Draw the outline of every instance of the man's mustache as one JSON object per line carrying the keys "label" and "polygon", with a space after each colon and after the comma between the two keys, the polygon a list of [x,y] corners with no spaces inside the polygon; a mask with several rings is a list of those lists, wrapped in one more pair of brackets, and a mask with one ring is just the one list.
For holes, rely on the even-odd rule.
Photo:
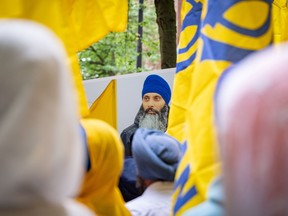
{"label": "man's mustache", "polygon": [[152,108],[148,108],[145,110],[145,114],[146,114],[151,111],[159,115],[161,113],[157,110]]}

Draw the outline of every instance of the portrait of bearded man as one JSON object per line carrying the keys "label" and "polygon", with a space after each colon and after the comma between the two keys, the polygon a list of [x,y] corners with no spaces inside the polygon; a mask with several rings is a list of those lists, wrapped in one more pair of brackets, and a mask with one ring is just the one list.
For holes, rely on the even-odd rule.
{"label": "portrait of bearded man", "polygon": [[163,78],[156,74],[152,74],[147,77],[144,82],[142,92],[142,103],[132,125],[124,129],[120,135],[125,149],[125,158],[132,156],[131,145],[132,141],[135,131],[139,128],[144,128],[158,130],[165,132],[168,124],[169,104],[171,97],[171,90],[169,85]]}
{"label": "portrait of bearded man", "polygon": [[119,184],[119,188],[124,199],[127,202],[141,195],[143,191],[136,187],[136,181],[137,177],[135,161],[132,154],[132,143],[135,132],[140,128],[143,129],[143,128],[166,132],[168,123],[169,104],[171,97],[171,92],[169,84],[161,77],[155,74],[147,76],[144,82],[142,90],[142,102],[134,120],[133,124],[128,127],[124,129],[120,135],[125,149],[125,153],[124,168],[120,178]]}

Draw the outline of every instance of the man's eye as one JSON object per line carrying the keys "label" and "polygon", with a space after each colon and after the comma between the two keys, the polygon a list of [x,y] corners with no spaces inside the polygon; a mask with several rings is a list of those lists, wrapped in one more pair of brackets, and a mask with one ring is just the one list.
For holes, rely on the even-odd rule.
{"label": "man's eye", "polygon": [[154,99],[157,101],[161,100],[160,99],[160,97],[155,97]]}

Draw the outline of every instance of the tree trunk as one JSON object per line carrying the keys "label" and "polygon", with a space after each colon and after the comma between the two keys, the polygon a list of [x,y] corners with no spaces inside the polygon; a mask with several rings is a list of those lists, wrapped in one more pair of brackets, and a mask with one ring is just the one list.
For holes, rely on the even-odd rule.
{"label": "tree trunk", "polygon": [[179,42],[181,30],[182,23],[181,22],[181,12],[182,4],[182,0],[176,0],[175,4],[176,16],[176,24],[177,28],[176,39],[178,45],[179,43]]}
{"label": "tree trunk", "polygon": [[172,68],[176,66],[176,15],[174,5],[174,0],[154,0],[154,2],[156,10],[156,14],[157,18],[156,21],[158,25],[158,29],[160,38],[160,45],[161,63],[161,67],[162,69],[167,68]]}

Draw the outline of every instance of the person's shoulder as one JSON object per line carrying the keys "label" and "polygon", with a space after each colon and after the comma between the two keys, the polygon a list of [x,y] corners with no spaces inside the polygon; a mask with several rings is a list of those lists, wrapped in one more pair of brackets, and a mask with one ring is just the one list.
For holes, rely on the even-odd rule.
{"label": "person's shoulder", "polygon": [[133,124],[127,127],[121,132],[121,136],[126,135],[130,135],[134,133],[138,128],[138,127],[134,122]]}
{"label": "person's shoulder", "polygon": [[126,207],[132,215],[133,216],[139,216],[146,215],[147,209],[149,210],[149,204],[147,204],[147,200],[141,196],[138,197],[130,201],[126,202],[125,207],[126,205]]}

